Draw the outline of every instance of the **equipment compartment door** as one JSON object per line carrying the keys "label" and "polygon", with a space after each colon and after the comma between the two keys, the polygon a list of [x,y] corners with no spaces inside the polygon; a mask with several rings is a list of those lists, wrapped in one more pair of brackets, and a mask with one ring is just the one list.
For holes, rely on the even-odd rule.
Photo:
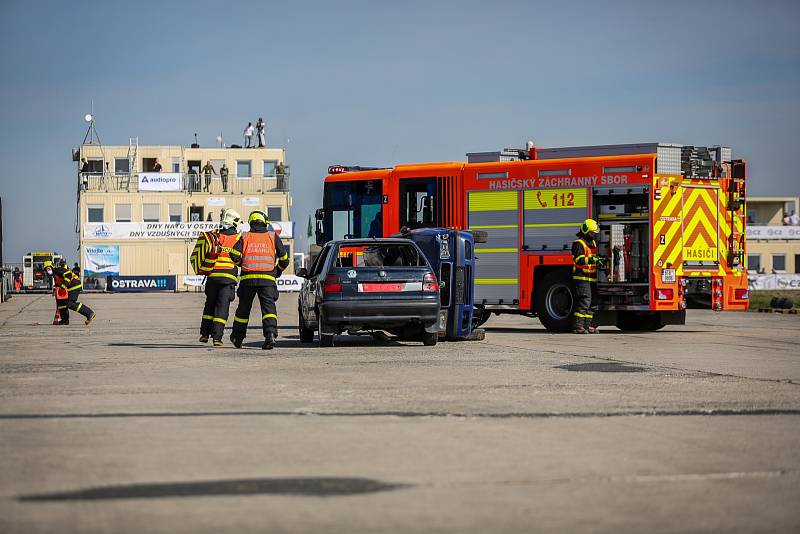
{"label": "equipment compartment door", "polygon": [[712,267],[715,271],[719,263],[719,188],[712,186],[688,186],[684,185],[682,189],[682,224],[683,246],[683,267],[703,269]]}
{"label": "equipment compartment door", "polygon": [[474,303],[479,304],[499,304],[512,305],[518,303],[519,295],[519,193],[515,191],[473,191],[468,193],[468,229],[486,231],[488,235],[487,242],[475,246],[476,269]]}

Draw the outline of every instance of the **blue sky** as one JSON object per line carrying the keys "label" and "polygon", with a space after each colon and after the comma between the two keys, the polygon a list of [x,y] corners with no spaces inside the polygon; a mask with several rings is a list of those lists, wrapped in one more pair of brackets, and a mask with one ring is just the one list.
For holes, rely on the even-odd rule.
{"label": "blue sky", "polygon": [[386,165],[416,161],[462,160],[466,152],[521,145],[529,138],[544,146],[660,141],[703,145],[724,144],[749,161],[751,195],[800,195],[795,159],[800,131],[800,2],[388,2],[62,2],[0,2],[0,157],[0,189],[4,210],[4,260],[14,262],[27,250],[56,249],[77,260],[75,220],[75,169],[69,154],[86,133],[83,118],[93,99],[101,141],[107,144],[126,144],[130,136],[138,136],[141,144],[190,144],[196,131],[202,145],[212,145],[220,131],[233,143],[247,122],[263,115],[268,123],[267,144],[288,146],[296,222],[304,234],[308,215],[320,204],[322,178],[331,163]]}

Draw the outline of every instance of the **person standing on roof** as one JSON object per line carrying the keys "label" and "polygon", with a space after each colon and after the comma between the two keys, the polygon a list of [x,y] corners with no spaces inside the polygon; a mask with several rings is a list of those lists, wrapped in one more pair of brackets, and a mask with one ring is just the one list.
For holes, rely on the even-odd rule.
{"label": "person standing on roof", "polygon": [[575,286],[577,299],[574,312],[573,332],[578,334],[599,333],[593,317],[597,309],[597,275],[598,267],[602,262],[602,258],[597,255],[597,238],[599,231],[598,223],[592,219],[586,219],[572,244],[573,270],[573,279]]}
{"label": "person standing on roof", "polygon": [[262,327],[265,340],[261,348],[268,351],[273,348],[278,331],[276,302],[279,296],[276,280],[288,266],[289,262],[288,252],[278,235],[273,229],[267,216],[263,211],[257,210],[251,213],[248,220],[251,230],[243,237],[244,245],[240,263],[242,271],[240,285],[238,291],[239,303],[235,314],[233,328],[230,338],[235,347],[240,348],[246,336],[250,313],[254,297],[258,296],[261,308]]}
{"label": "person standing on roof", "polygon": [[248,124],[244,130],[243,134],[245,138],[245,148],[249,148],[253,147],[252,140],[253,142],[254,128],[252,122],[248,122]]}
{"label": "person standing on roof", "polygon": [[234,297],[235,287],[238,281],[238,272],[237,263],[241,263],[242,247],[242,236],[237,230],[242,218],[237,212],[231,209],[226,209],[221,212],[221,229],[215,233],[215,239],[218,244],[218,249],[214,253],[213,265],[210,269],[206,279],[205,290],[206,299],[201,322],[199,341],[205,343],[212,337],[214,347],[223,346],[222,338],[229,313],[230,304]]}

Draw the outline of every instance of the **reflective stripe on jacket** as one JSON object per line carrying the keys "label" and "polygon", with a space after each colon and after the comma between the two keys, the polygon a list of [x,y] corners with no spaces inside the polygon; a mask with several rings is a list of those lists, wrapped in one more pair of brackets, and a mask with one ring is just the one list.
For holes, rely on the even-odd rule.
{"label": "reflective stripe on jacket", "polygon": [[578,238],[573,243],[572,251],[573,259],[573,279],[577,280],[593,282],[597,282],[597,264],[590,264],[589,259],[597,256],[597,243],[593,240],[587,242],[582,238]]}

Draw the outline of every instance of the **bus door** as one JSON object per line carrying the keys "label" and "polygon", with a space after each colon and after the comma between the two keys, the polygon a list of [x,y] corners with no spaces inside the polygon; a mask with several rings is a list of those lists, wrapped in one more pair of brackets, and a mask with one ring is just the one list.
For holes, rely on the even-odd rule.
{"label": "bus door", "polygon": [[487,233],[487,242],[475,246],[475,256],[476,264],[474,304],[485,304],[517,305],[519,297],[519,191],[469,191],[467,195],[468,229],[473,230],[481,230]]}

